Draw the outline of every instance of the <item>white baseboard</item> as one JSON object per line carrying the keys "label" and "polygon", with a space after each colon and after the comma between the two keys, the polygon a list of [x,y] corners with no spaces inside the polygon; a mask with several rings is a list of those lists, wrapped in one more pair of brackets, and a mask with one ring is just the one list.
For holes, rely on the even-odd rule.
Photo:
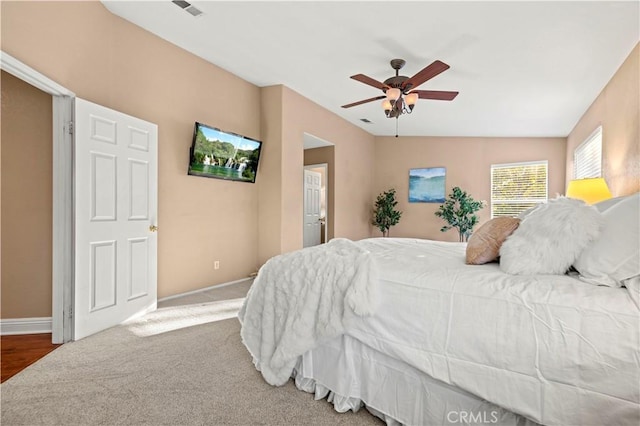
{"label": "white baseboard", "polygon": [[242,279],[224,283],[211,286],[199,289],[178,294],[165,297],[158,299],[158,302],[166,301],[169,300],[189,295],[198,293],[209,290],[228,286],[254,279],[256,277],[248,277]]}
{"label": "white baseboard", "polygon": [[0,335],[18,335],[29,334],[52,333],[52,317],[42,317],[40,318],[29,318],[7,319],[0,319]]}

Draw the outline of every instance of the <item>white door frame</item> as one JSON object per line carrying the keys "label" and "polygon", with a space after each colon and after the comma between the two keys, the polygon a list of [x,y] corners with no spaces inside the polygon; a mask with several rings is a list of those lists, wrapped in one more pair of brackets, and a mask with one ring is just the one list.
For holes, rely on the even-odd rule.
{"label": "white door frame", "polygon": [[73,339],[72,333],[73,267],[73,208],[74,204],[73,185],[72,128],[72,109],[74,93],[3,51],[0,51],[0,68],[20,79],[51,95],[53,100],[53,165],[52,188],[53,193],[52,278],[52,343],[68,342]]}
{"label": "white door frame", "polygon": [[318,164],[305,165],[303,169],[315,169],[319,168],[323,169],[322,178],[322,185],[325,189],[324,194],[324,203],[325,209],[324,222],[324,242],[327,243],[328,241],[328,230],[329,216],[328,195],[329,187],[328,182],[329,176],[328,163],[320,163]]}

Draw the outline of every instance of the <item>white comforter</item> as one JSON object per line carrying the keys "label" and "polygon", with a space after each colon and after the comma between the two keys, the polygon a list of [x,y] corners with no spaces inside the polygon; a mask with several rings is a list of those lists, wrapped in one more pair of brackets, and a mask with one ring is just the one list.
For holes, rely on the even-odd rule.
{"label": "white comforter", "polygon": [[298,357],[322,342],[343,334],[348,326],[343,319],[370,315],[374,312],[378,304],[374,265],[368,252],[350,240],[334,239],[328,244],[277,256],[269,260],[261,269],[249,292],[239,315],[242,324],[241,335],[243,342],[253,357],[254,363],[267,382],[273,385],[283,385],[290,377]]}
{"label": "white comforter", "polygon": [[370,252],[378,265],[381,306],[371,318],[353,318],[346,333],[375,349],[409,364],[431,376],[543,424],[573,425],[640,424],[640,312],[625,289],[593,286],[568,276],[512,276],[502,273],[497,264],[474,266],[464,264],[465,244],[389,238],[364,240],[357,243]]}
{"label": "white comforter", "polygon": [[[432,377],[543,424],[556,425],[640,425],[640,312],[625,288],[596,287],[569,276],[512,276],[502,273],[497,264],[474,266],[464,264],[465,243],[445,243],[413,239],[376,238],[353,243],[343,240],[277,257],[265,264],[250,291],[241,314],[243,340],[266,380],[275,386],[286,382],[299,355],[334,336],[344,333],[385,354],[405,362]],[[378,290],[379,308],[375,309]]]}

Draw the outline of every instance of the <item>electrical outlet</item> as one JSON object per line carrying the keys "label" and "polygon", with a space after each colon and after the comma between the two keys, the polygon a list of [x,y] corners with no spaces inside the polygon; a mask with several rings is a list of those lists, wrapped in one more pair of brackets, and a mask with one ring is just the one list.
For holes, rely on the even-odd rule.
{"label": "electrical outlet", "polygon": [[214,269],[217,270],[218,270],[220,266],[220,262],[218,261],[214,261]]}

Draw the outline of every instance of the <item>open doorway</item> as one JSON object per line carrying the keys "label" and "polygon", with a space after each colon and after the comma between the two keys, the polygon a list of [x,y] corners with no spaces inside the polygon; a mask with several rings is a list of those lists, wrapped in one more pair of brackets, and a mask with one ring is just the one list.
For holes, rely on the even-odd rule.
{"label": "open doorway", "polygon": [[0,383],[5,381],[59,346],[52,343],[52,290],[53,182],[53,100],[52,95],[2,70],[0,80],[3,122],[1,140],[1,224],[0,228],[2,300],[0,320],[1,330],[0,345],[2,349]]}
{"label": "open doorway", "polygon": [[309,247],[326,243],[327,241],[327,228],[326,224],[327,210],[327,183],[328,165],[326,163],[314,165],[305,165],[304,170],[304,185],[303,208],[304,213],[303,222],[304,227],[303,234],[303,247]]}
{"label": "open doorway", "polygon": [[334,144],[304,132],[304,166],[303,199],[307,199],[311,193],[307,183],[309,176],[315,174],[320,177],[319,181],[317,214],[312,211],[308,211],[307,207],[313,207],[313,204],[304,206],[305,216],[303,222],[303,246],[307,247],[327,242],[334,237]]}
{"label": "open doorway", "polygon": [[[17,329],[11,335],[33,330],[37,332],[46,329],[51,331],[53,344],[71,341],[71,331],[70,322],[64,319],[71,319],[72,281],[72,209],[73,205],[72,180],[72,138],[69,125],[72,113],[72,101],[74,93],[4,52],[0,53],[0,68],[20,80],[51,96],[52,106],[52,164],[51,179],[52,193],[51,218],[52,222],[51,249],[51,317],[23,319],[14,322],[2,320],[3,335],[6,327]],[[39,155],[35,155],[36,158],[24,158],[24,163],[36,168]]]}
{"label": "open doorway", "polygon": [[51,332],[52,292],[52,141],[53,128],[52,96],[6,72],[1,70],[2,106],[1,114],[3,119],[1,146],[2,153],[1,176],[1,236],[2,304],[3,334],[20,331],[14,324],[18,324],[28,332]]}

